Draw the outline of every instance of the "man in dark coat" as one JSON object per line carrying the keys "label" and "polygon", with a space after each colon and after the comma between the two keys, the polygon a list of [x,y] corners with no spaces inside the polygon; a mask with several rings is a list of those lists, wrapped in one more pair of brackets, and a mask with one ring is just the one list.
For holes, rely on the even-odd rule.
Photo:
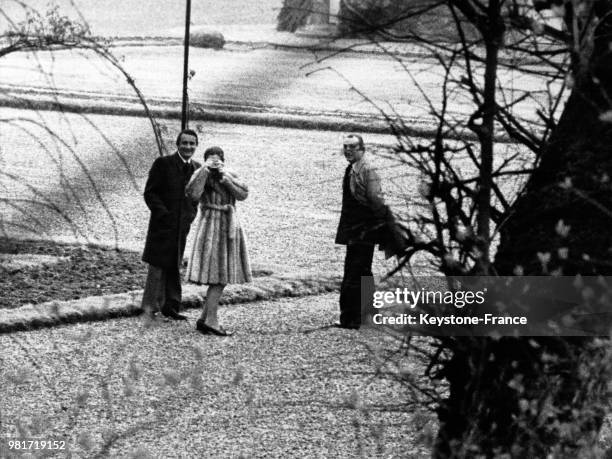
{"label": "man in dark coat", "polygon": [[197,213],[197,204],[185,196],[185,186],[200,164],[192,160],[198,143],[197,133],[187,128],[179,134],[176,141],[178,151],[172,155],[160,157],[155,160],[150,170],[144,193],[144,199],[151,212],[147,236],[142,260],[150,264],[141,307],[151,318],[159,310],[162,315],[175,320],[187,320],[184,315],[179,314],[181,299],[181,281],[179,271],[190,226]]}
{"label": "man in dark coat", "polygon": [[[371,269],[375,244],[386,244],[389,239],[387,227],[390,211],[385,203],[379,176],[366,154],[363,139],[358,135],[349,135],[344,138],[343,149],[345,157],[349,163],[346,169],[343,181],[343,193],[341,214],[335,242],[347,246],[344,267],[344,275],[340,292],[340,320],[333,325],[340,328],[358,329],[361,324],[362,307],[371,307],[371,296],[374,291],[373,273]],[[364,295],[361,288],[362,275],[364,284]]]}

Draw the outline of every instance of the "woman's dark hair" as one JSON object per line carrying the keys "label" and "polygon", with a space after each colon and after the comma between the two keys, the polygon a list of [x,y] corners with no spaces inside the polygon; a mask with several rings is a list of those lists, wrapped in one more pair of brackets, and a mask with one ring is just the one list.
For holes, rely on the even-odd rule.
{"label": "woman's dark hair", "polygon": [[194,130],[190,129],[183,129],[178,135],[176,139],[176,146],[178,147],[180,143],[181,139],[181,136],[184,134],[194,136],[196,140],[196,145],[197,145],[199,141],[197,133]]}
{"label": "woman's dark hair", "polygon": [[204,160],[206,161],[208,157],[209,157],[213,155],[218,155],[220,159],[224,162],[224,154],[223,150],[219,147],[218,146],[214,146],[206,149],[204,153]]}

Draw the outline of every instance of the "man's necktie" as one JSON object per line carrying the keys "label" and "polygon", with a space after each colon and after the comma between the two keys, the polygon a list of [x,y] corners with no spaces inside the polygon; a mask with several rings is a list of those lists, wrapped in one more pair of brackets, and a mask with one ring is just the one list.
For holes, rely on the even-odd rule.
{"label": "man's necktie", "polygon": [[350,177],[352,166],[352,164],[349,164],[346,169],[345,172],[345,174],[343,180],[343,189],[349,190],[350,184]]}

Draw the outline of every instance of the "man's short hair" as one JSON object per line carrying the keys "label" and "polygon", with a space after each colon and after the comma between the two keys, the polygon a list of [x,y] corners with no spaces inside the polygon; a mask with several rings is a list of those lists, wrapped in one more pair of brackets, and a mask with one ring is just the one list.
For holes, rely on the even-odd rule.
{"label": "man's short hair", "polygon": [[195,131],[191,129],[183,129],[178,135],[176,139],[176,146],[178,147],[180,143],[181,137],[184,134],[194,136],[196,139],[196,145],[198,145],[199,140],[196,131]]}
{"label": "man's short hair", "polygon": [[344,140],[345,144],[347,140],[351,140],[352,141],[357,140],[359,149],[364,149],[364,142],[362,136],[357,134],[349,134],[345,136]]}

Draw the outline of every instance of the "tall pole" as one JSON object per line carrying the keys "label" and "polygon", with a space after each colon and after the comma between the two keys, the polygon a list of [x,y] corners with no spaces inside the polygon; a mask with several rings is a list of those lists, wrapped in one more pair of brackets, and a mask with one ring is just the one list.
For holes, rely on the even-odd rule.
{"label": "tall pole", "polygon": [[191,0],[186,0],[186,21],[185,26],[184,49],[183,85],[182,108],[181,130],[186,129],[188,124],[188,74],[189,48],[190,28]]}

